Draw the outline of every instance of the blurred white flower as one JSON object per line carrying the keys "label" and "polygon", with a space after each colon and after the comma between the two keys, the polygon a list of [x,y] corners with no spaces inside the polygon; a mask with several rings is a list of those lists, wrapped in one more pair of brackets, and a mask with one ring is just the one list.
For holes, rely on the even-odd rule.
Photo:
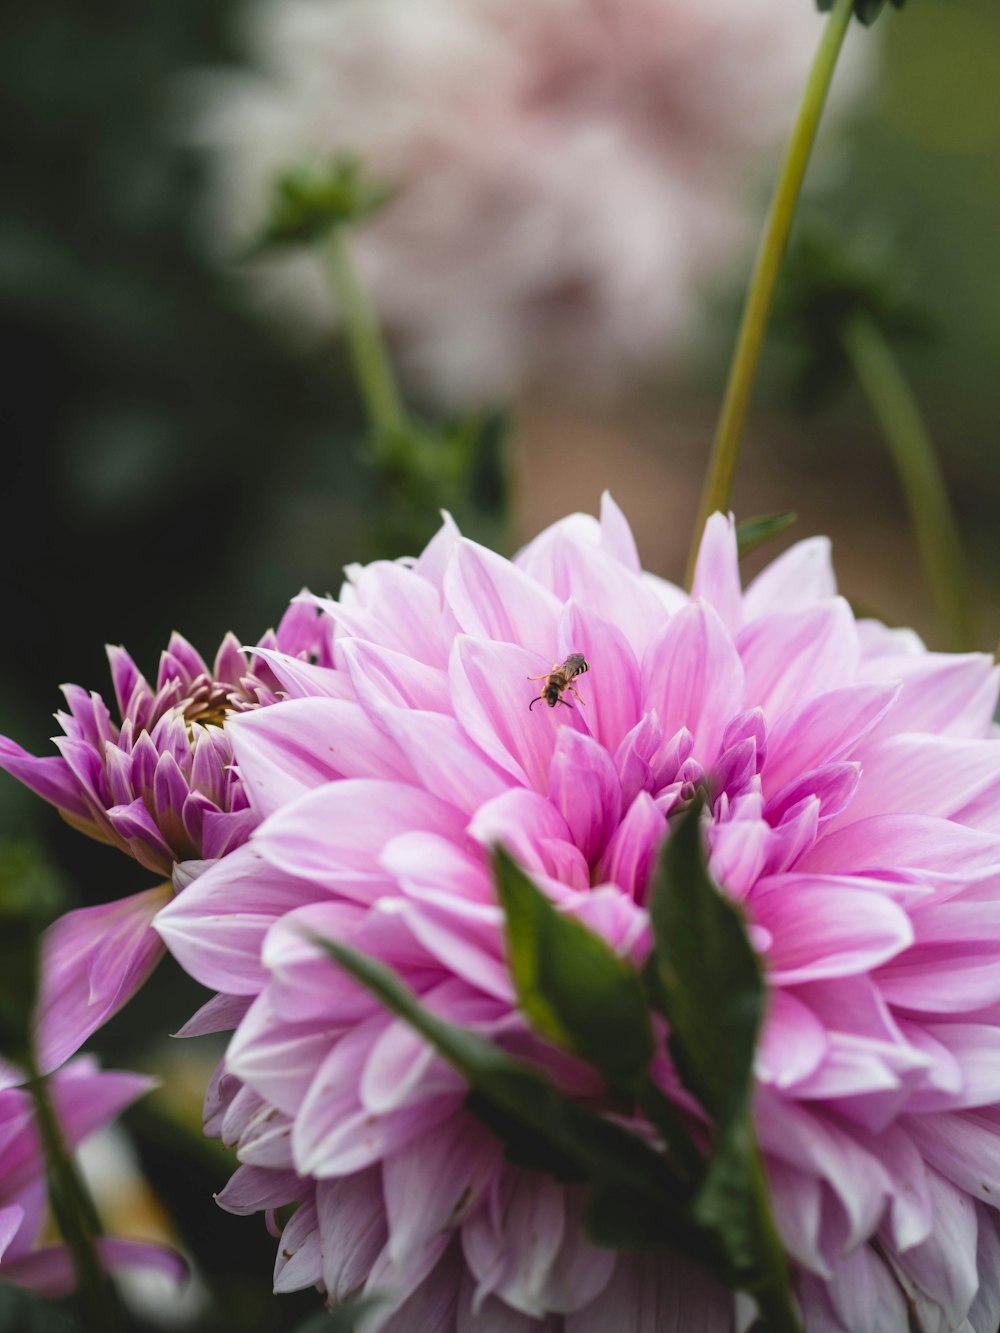
{"label": "blurred white flower", "polygon": [[[395,198],[358,236],[359,260],[413,381],[438,398],[457,404],[504,398],[527,386],[556,383],[602,388],[656,365],[691,329],[699,285],[742,252],[759,219],[748,188],[764,150],[775,147],[788,130],[823,21],[809,0],[424,0],[272,0],[253,9],[247,37],[255,73],[210,76],[197,136],[215,150],[212,230],[230,254],[261,230],[274,180],[291,165],[357,150],[373,173],[396,184]],[[318,254],[299,252],[253,264],[254,293],[267,309],[307,337],[330,327],[336,315]]]}

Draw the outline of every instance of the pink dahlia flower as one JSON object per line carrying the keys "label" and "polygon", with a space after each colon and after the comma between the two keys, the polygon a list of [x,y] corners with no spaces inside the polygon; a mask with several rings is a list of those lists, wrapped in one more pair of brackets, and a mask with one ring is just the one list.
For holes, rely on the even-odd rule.
{"label": "pink dahlia flower", "polygon": [[134,994],[162,956],[162,944],[149,922],[174,891],[170,881],[177,862],[218,859],[245,841],[256,821],[235,765],[225,721],[234,713],[274,702],[282,692],[266,661],[276,649],[299,659],[301,671],[309,671],[309,657],[325,660],[316,613],[302,605],[293,607],[277,629],[247,653],[231,634],[224,639],[211,669],[184,638],[175,632],[161,658],[155,686],[146,680],[123,647],[107,647],[119,721],[99,695],[72,684],[62,687],[70,712],[56,714],[64,734],[54,740],[59,755],[34,758],[9,738],[0,736],[0,767],[55,806],[72,827],[119,848],[166,882],[131,897],[67,913],[47,931],[38,1018],[40,1062],[45,1072],[55,1069]]}
{"label": "pink dahlia flower", "polygon": [[[391,204],[358,234],[358,255],[377,305],[412,373],[423,386],[454,404],[507,398],[526,385],[608,382],[660,364],[665,351],[689,330],[699,284],[739,253],[749,224],[747,179],[762,153],[785,135],[822,26],[813,5],[793,0],[483,0],[282,0],[256,7],[250,41],[257,74],[213,76],[198,133],[215,152],[214,230],[242,247],[261,232],[276,178],[291,166],[357,151],[373,175],[397,187]],[[253,266],[260,303],[300,335],[331,326],[334,314],[321,256],[302,253]]]}
{"label": "pink dahlia flower", "polygon": [[[25,1088],[4,1084],[0,1089],[0,1280],[13,1282],[51,1296],[64,1295],[76,1285],[71,1262],[64,1245],[38,1245],[47,1218],[46,1164],[35,1121],[34,1102]],[[152,1085],[150,1079],[131,1073],[98,1070],[92,1061],[83,1057],[58,1072],[49,1082],[50,1093],[67,1148],[74,1149],[82,1140],[109,1123]],[[133,1240],[107,1238],[99,1242],[100,1253],[108,1268],[153,1267],[179,1278],[184,1266],[177,1256],[161,1247]]]}
{"label": "pink dahlia flower", "polygon": [[[546,1333],[727,1333],[737,1327],[732,1297],[684,1260],[597,1251],[583,1237],[576,1189],[513,1165],[464,1103],[463,1083],[417,1036],[317,952],[303,928],[340,940],[394,968],[433,1011],[543,1065],[569,1096],[600,1097],[595,1073],[533,1035],[515,1003],[488,853],[502,843],[557,903],[639,965],[649,950],[646,887],[670,817],[699,785],[710,793],[704,828],[714,878],[745,910],[767,980],[767,1014],[755,1066],[754,1111],[776,1212],[809,1333],[906,1333],[910,1307],[923,1328],[996,1333],[1000,1294],[1000,752],[991,727],[999,680],[990,657],[929,653],[913,634],[857,619],[836,591],[825,539],[797,544],[742,590],[732,522],[716,514],[703,541],[693,596],[642,572],[626,521],[606,497],[600,522],[578,515],[555,524],[510,563],[445,527],[416,561],[356,568],[339,600],[319,602],[334,626],[332,668],[307,682],[271,658],[290,699],[280,707],[235,717],[229,731],[251,806],[262,822],[248,842],[200,877],[156,919],[168,946],[192,975],[221,993],[191,1030],[239,1022],[209,1100],[209,1129],[237,1146],[242,1163],[219,1202],[239,1213],[299,1204],[281,1234],[276,1289],[319,1285],[333,1303],[358,1290],[387,1294],[367,1326],[388,1332],[546,1329]],[[574,652],[590,663],[570,707],[529,706],[542,674]],[[654,1068],[668,1096],[679,1096],[665,1053]]]}

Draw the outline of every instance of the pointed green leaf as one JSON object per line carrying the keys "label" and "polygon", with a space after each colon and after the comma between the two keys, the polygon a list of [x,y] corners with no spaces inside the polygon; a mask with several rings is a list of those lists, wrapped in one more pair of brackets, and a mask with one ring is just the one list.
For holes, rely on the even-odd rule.
{"label": "pointed green leaf", "polygon": [[[472,1091],[467,1105],[499,1136],[517,1163],[552,1173],[559,1179],[587,1180],[615,1192],[615,1197],[642,1201],[644,1215],[658,1218],[657,1234],[645,1234],[641,1249],[657,1244],[676,1244],[690,1253],[703,1255],[704,1243],[690,1223],[685,1208],[691,1192],[678,1180],[666,1158],[641,1138],[564,1096],[544,1073],[514,1059],[490,1041],[447,1022],[428,1011],[388,967],[336,941],[309,933],[310,938],[394,1013],[410,1024],[463,1076]],[[630,1246],[635,1239],[632,1226],[619,1243],[606,1227],[597,1243]]]}
{"label": "pointed green leaf", "polygon": [[799,1333],[800,1325],[790,1290],[788,1261],[770,1209],[765,1173],[748,1112],[718,1136],[702,1187],[692,1205],[692,1219],[718,1240],[731,1283],[751,1292],[756,1298],[769,1333]]}
{"label": "pointed green leaf", "polygon": [[655,983],[654,1001],[660,1004],[671,1028],[670,1045],[681,1077],[720,1128],[740,1115],[747,1100],[757,1034],[763,1010],[763,981],[758,959],[749,941],[740,909],[723,895],[707,873],[700,828],[702,802],[696,801],[680,818],[661,855],[650,895],[650,912],[654,935]]}
{"label": "pointed green leaf", "polygon": [[777,514],[752,518],[738,524],[736,528],[737,550],[740,559],[778,535],[797,520],[797,514],[791,510]]}
{"label": "pointed green leaf", "polygon": [[509,966],[521,1008],[535,1029],[595,1066],[613,1089],[633,1089],[648,1067],[654,1051],[649,1010],[637,970],[583,924],[558,910],[505,851],[496,849],[495,866],[500,900],[505,912],[509,952]]}
{"label": "pointed green leaf", "polygon": [[749,1107],[754,1051],[763,1008],[763,978],[739,910],[710,879],[704,855],[700,825],[703,804],[699,799],[680,818],[661,856],[650,899],[655,948],[645,975],[650,1001],[664,1012],[671,1029],[670,1044],[680,1075],[715,1122],[714,1147],[689,1212],[692,1224],[715,1240],[727,1280],[754,1293],[771,1333],[798,1333],[799,1325],[790,1291],[787,1261],[771,1215],[763,1168],[753,1133]]}

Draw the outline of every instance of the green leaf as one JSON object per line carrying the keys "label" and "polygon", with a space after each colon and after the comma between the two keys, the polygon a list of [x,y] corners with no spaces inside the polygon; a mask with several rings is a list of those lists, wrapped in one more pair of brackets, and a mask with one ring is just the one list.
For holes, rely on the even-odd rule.
{"label": "green leaf", "polygon": [[365,1298],[350,1300],[335,1307],[312,1315],[296,1327],[293,1333],[355,1333],[361,1318],[376,1308],[381,1303],[377,1295]]}
{"label": "green leaf", "polygon": [[[515,1162],[552,1173],[559,1179],[587,1180],[607,1188],[613,1195],[642,1201],[643,1216],[657,1219],[655,1231],[643,1234],[640,1249],[671,1243],[696,1256],[705,1253],[703,1240],[690,1225],[684,1208],[691,1193],[677,1178],[664,1155],[618,1125],[562,1095],[545,1074],[509,1056],[488,1040],[438,1018],[427,1010],[388,967],[340,943],[309,932],[309,937],[395,1014],[407,1021],[463,1076],[471,1090],[468,1106],[501,1138]],[[628,1246],[635,1243],[634,1228],[619,1242],[605,1226],[598,1243]]]}
{"label": "green leaf", "polygon": [[797,406],[811,410],[833,399],[842,388],[852,382],[853,372],[843,347],[842,333],[859,315],[871,319],[892,343],[926,343],[934,334],[934,321],[915,294],[915,281],[909,270],[907,249],[894,223],[875,214],[857,220],[848,235],[837,234],[817,219],[803,222],[785,264],[774,315],[774,330],[784,338],[792,353],[792,390]]}
{"label": "green leaf", "polygon": [[760,546],[777,536],[797,520],[798,515],[792,510],[776,514],[752,518],[738,524],[736,528],[736,534],[738,555],[741,559]]}
{"label": "green leaf", "polygon": [[651,999],[661,1007],[670,1026],[670,1046],[682,1078],[720,1128],[741,1115],[749,1092],[756,1038],[763,1011],[763,981],[758,959],[748,939],[740,909],[728,900],[709,877],[702,847],[700,824],[702,801],[695,801],[678,821],[662,852],[650,894],[650,914],[654,932],[655,986]]}
{"label": "green leaf", "polygon": [[57,915],[64,902],[64,885],[40,848],[28,843],[4,842],[0,844],[0,1051],[17,1062],[23,1062],[27,1056],[30,1026],[36,991],[40,938],[46,927]]}
{"label": "green leaf", "polygon": [[692,1219],[717,1239],[728,1269],[731,1283],[751,1292],[756,1298],[769,1333],[799,1333],[799,1321],[790,1292],[788,1261],[770,1209],[766,1179],[748,1112],[718,1136],[702,1188],[691,1206]]}
{"label": "green leaf", "polygon": [[763,977],[739,911],[710,879],[705,861],[700,826],[703,804],[699,799],[680,818],[661,855],[649,902],[655,945],[645,976],[650,1001],[664,1012],[671,1029],[670,1044],[681,1077],[715,1122],[713,1151],[690,1207],[690,1221],[716,1243],[727,1280],[754,1293],[771,1333],[797,1333],[799,1325],[790,1291],[787,1261],[771,1215],[762,1163],[753,1133],[749,1105],[753,1058],[763,1007]]}
{"label": "green leaf", "polygon": [[0,1281],[0,1333],[81,1333],[80,1325],[75,1319],[35,1294],[17,1286]]}
{"label": "green leaf", "polygon": [[535,1029],[595,1066],[612,1088],[632,1091],[645,1073],[654,1053],[648,1005],[637,970],[582,923],[558,910],[505,851],[497,847],[494,861],[500,900],[505,913],[510,969],[520,1006]]}
{"label": "green leaf", "polygon": [[393,190],[387,184],[370,180],[365,176],[360,159],[351,154],[343,154],[331,163],[307,163],[294,166],[278,178],[273,188],[269,215],[262,232],[248,252],[248,258],[270,249],[292,245],[309,245],[324,239],[336,226],[356,224],[367,219],[389,199]]}

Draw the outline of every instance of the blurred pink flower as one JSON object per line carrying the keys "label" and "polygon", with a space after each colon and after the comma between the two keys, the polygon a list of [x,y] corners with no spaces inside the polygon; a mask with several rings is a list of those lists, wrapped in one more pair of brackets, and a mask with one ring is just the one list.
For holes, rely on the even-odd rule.
{"label": "blurred pink flower", "polygon": [[[358,234],[358,254],[376,303],[418,383],[458,405],[506,398],[527,385],[604,386],[655,367],[691,333],[699,286],[741,255],[757,218],[748,189],[763,154],[787,133],[822,24],[812,4],[789,0],[433,0],[282,0],[256,8],[249,43],[259,74],[210,76],[196,134],[216,152],[210,227],[233,247],[260,233],[275,179],[290,166],[357,150],[374,176],[396,184],[396,198]],[[254,264],[254,285],[262,305],[302,335],[329,327],[334,315],[321,256],[300,253]]]}
{"label": "blurred pink flower", "polygon": [[[606,496],[600,523],[579,514],[554,525],[510,563],[445,527],[416,561],[355,568],[339,601],[319,601],[334,626],[332,669],[301,680],[296,663],[270,657],[288,701],[232,720],[229,733],[259,829],[160,913],[156,925],[182,965],[221,995],[191,1022],[189,1033],[238,1025],[208,1104],[208,1129],[237,1145],[242,1164],[219,1200],[236,1213],[300,1204],[281,1234],[276,1289],[321,1285],[333,1302],[358,1289],[388,1291],[396,1313],[375,1315],[367,1328],[625,1333],[734,1329],[733,1299],[680,1259],[619,1257],[584,1241],[575,1190],[513,1166],[464,1104],[462,1080],[303,938],[304,925],[391,964],[435,1011],[541,1063],[570,1095],[600,1094],[594,1074],[531,1034],[517,1009],[505,963],[503,926],[489,872],[488,847],[502,842],[553,899],[638,963],[649,948],[646,884],[669,817],[697,783],[711,793],[705,828],[713,875],[745,909],[767,976],[770,1003],[756,1063],[755,1115],[776,1209],[810,1333],[905,1333],[909,1300],[926,1326],[996,1333],[1000,1288],[1000,768],[992,724],[999,679],[989,656],[929,653],[913,634],[857,619],[836,590],[825,539],[800,542],[741,590],[733,523],[716,514],[703,541],[693,596],[642,572],[626,521]],[[574,651],[589,660],[578,706],[529,709],[537,676]],[[669,1095],[677,1093],[665,1059],[657,1067]]]}
{"label": "blurred pink flower", "polygon": [[65,735],[54,739],[59,755],[35,757],[0,735],[0,767],[55,806],[70,825],[133,856],[144,868],[165,879],[161,885],[121,900],[68,912],[46,931],[37,1019],[38,1056],[43,1073],[56,1068],[139,989],[162,956],[162,944],[149,923],[172,894],[171,876],[177,862],[217,859],[244,842],[256,821],[235,766],[225,721],[232,713],[275,702],[281,691],[266,662],[276,649],[299,660],[302,672],[310,669],[309,657],[325,661],[315,611],[297,604],[257,647],[245,653],[231,633],[224,639],[211,670],[185,638],[175,633],[161,659],[155,687],[146,680],[123,647],[107,647],[119,720],[115,722],[102,697],[72,684],[62,687],[70,712],[56,714]]}
{"label": "blurred pink flower", "polygon": [[[47,1296],[61,1296],[74,1289],[75,1279],[67,1249],[62,1244],[39,1246],[47,1215],[46,1164],[35,1122],[34,1101],[22,1086],[0,1086],[0,1279],[35,1289]],[[136,1074],[98,1070],[93,1061],[82,1057],[57,1073],[50,1081],[50,1093],[67,1149],[73,1150],[82,1140],[109,1123],[152,1085],[152,1080]],[[159,1269],[179,1279],[185,1267],[177,1255],[159,1246],[133,1240],[106,1237],[98,1242],[101,1255],[109,1269],[132,1267]]]}

